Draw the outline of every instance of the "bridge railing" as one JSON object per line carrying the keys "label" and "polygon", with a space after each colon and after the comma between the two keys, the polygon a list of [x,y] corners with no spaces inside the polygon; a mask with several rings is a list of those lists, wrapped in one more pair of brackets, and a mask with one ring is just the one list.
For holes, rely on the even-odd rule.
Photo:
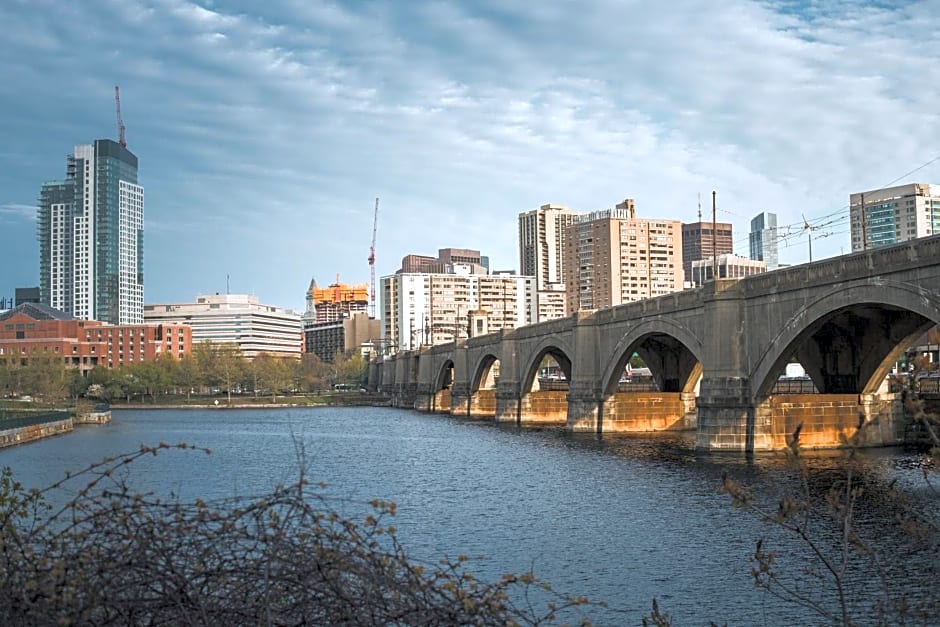
{"label": "bridge railing", "polygon": [[638,392],[655,392],[660,391],[654,379],[651,377],[632,377],[628,380],[623,380],[618,383],[617,392],[623,393]]}
{"label": "bridge railing", "polygon": [[779,379],[770,393],[775,394],[818,394],[819,392],[811,379]]}

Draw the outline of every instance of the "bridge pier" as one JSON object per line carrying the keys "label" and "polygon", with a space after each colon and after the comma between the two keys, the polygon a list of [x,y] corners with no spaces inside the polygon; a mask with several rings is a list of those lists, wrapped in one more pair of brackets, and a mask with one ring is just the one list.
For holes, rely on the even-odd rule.
{"label": "bridge pier", "polygon": [[497,385],[497,389],[495,394],[496,404],[496,409],[495,418],[497,423],[509,423],[518,424],[520,413],[520,397],[518,391],[519,386],[517,382],[505,381],[501,378]]}
{"label": "bridge pier", "polygon": [[468,402],[467,415],[471,417],[494,419],[497,415],[497,403],[496,390],[492,388],[478,390],[469,396]]}
{"label": "bridge pier", "polygon": [[451,413],[451,404],[452,396],[450,387],[438,390],[432,385],[422,384],[418,386],[417,394],[414,403],[414,409],[424,412],[437,413]]}
{"label": "bridge pier", "polygon": [[567,429],[572,432],[581,432],[600,433],[602,429],[602,396],[589,385],[580,385],[572,383],[569,389],[567,400]]}
{"label": "bridge pier", "polygon": [[470,404],[471,396],[469,390],[470,384],[465,381],[458,381],[453,384],[451,388],[450,411],[451,415],[466,416],[470,415]]}
{"label": "bridge pier", "polygon": [[749,379],[742,377],[707,377],[702,378],[697,404],[697,426],[696,449],[704,451],[739,451],[770,450],[772,442],[770,435],[771,428],[770,416],[760,415],[760,423],[755,423],[756,414],[750,399]]}

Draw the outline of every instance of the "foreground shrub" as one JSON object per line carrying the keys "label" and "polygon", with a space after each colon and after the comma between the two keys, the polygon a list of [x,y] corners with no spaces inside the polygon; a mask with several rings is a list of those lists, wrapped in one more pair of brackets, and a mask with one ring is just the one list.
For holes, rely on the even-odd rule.
{"label": "foreground shrub", "polygon": [[[338,515],[302,474],[296,484],[277,487],[264,498],[185,503],[163,501],[153,496],[133,493],[114,470],[161,449],[194,447],[162,444],[98,463],[41,490],[25,490],[5,468],[0,483],[0,624],[18,625],[79,624],[108,625],[533,625],[555,622],[559,612],[587,603],[583,598],[558,595],[531,574],[505,575],[496,583],[484,583],[465,570],[466,556],[426,566],[408,558],[395,536],[395,529],[382,522],[395,513],[394,503],[371,502],[373,513],[358,523]],[[83,487],[63,505],[53,508],[51,495],[77,483]],[[536,612],[529,593],[548,601]]]}

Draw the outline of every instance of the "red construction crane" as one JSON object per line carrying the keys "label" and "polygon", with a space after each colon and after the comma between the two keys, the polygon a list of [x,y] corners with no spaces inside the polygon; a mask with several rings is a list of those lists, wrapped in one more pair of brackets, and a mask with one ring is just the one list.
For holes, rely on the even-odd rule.
{"label": "red construction crane", "polygon": [[370,267],[371,278],[370,289],[370,317],[375,319],[375,250],[377,230],[377,224],[379,205],[379,199],[378,196],[375,200],[374,217],[370,252],[368,260]]}
{"label": "red construction crane", "polygon": [[126,149],[125,126],[122,119],[120,103],[119,86],[115,84],[115,93],[116,115],[119,134],[119,144]]}

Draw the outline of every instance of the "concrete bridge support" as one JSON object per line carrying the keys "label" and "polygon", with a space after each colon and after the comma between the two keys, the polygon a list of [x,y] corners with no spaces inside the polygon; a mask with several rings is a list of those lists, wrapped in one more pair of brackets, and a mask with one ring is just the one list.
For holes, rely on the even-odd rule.
{"label": "concrete bridge support", "polygon": [[470,405],[471,399],[469,391],[470,385],[467,381],[456,381],[451,388],[450,409],[450,414],[457,416],[470,416]]}
{"label": "concrete bridge support", "polygon": [[498,383],[495,395],[496,403],[495,421],[499,423],[505,423],[518,424],[520,415],[520,403],[519,384],[516,382],[505,380],[502,377]]}
{"label": "concrete bridge support", "polygon": [[476,418],[484,418],[495,419],[497,414],[497,404],[496,389],[480,389],[469,398],[466,415]]}
{"label": "concrete bridge support", "polygon": [[891,446],[903,443],[903,406],[899,394],[782,394],[772,396],[760,402],[755,409],[756,423],[766,427],[771,449],[779,449],[788,445],[796,428],[800,426],[799,443],[808,448],[835,448],[843,445],[856,435],[858,428],[862,428],[858,444],[862,446]]}
{"label": "concrete bridge support", "polygon": [[603,420],[601,396],[592,386],[583,384],[572,384],[569,389],[567,404],[567,429],[574,432],[581,432],[600,433],[602,429],[601,421]]}

